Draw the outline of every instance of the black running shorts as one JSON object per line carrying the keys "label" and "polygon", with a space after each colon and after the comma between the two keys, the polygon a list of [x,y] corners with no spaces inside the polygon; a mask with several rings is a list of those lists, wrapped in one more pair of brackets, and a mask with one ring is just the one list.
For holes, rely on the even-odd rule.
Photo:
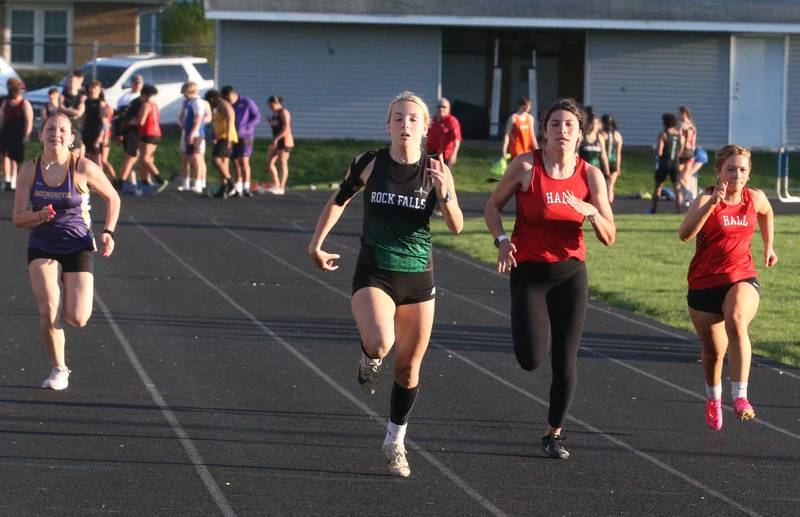
{"label": "black running shorts", "polygon": [[93,273],[93,265],[92,250],[81,250],[67,254],[58,254],[50,253],[39,249],[28,247],[28,264],[37,259],[47,259],[54,260],[61,263],[63,273],[84,272]]}
{"label": "black running shorts", "polygon": [[417,272],[400,272],[371,268],[358,265],[353,279],[352,290],[353,294],[360,289],[368,287],[375,287],[383,291],[392,298],[396,305],[400,305],[421,303],[435,298],[435,285],[433,271]]}
{"label": "black running shorts", "polygon": [[722,307],[726,296],[728,292],[736,283],[743,282],[749,283],[754,286],[760,294],[761,287],[756,278],[752,277],[735,282],[716,287],[703,289],[689,289],[687,296],[688,307],[700,311],[722,315],[723,311]]}

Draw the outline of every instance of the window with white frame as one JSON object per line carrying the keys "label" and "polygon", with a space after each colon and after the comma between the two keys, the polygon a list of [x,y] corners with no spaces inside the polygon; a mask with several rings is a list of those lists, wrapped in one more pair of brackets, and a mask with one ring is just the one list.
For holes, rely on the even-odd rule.
{"label": "window with white frame", "polygon": [[9,21],[8,25],[10,40],[10,50],[6,54],[12,64],[47,67],[51,66],[62,67],[70,65],[70,54],[68,50],[70,26],[70,11],[63,9],[59,9],[21,6],[9,9],[8,16]]}
{"label": "window with white frame", "polygon": [[34,63],[34,47],[35,11],[31,10],[12,10],[11,15],[11,59],[12,63]]}

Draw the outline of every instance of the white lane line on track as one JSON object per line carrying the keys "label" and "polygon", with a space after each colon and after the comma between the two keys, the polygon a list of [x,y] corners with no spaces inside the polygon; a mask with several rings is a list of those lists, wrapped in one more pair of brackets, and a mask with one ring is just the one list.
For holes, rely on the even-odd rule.
{"label": "white lane line on track", "polygon": [[[319,377],[365,413],[377,421],[384,423],[384,419],[326,373],[305,355],[276,333],[200,272],[185,261],[165,243],[140,224],[133,216],[128,217],[138,228],[163,249],[177,262],[194,275],[208,287],[214,291],[230,305],[247,318],[266,335],[277,342],[286,350],[315,373]],[[471,498],[478,503],[491,514],[499,517],[507,515],[485,497],[475,490],[437,459],[412,440],[406,440],[409,446]],[[213,224],[238,239],[248,243],[287,267],[298,269],[264,249],[259,247],[211,219]],[[332,286],[327,286],[337,293],[342,292]],[[313,278],[319,283],[325,283]]]}
{"label": "white lane line on track", "polygon": [[[699,346],[697,339],[689,338],[685,336],[671,331],[624,315],[604,308],[590,301],[588,305],[589,308],[640,326],[675,338],[685,342],[695,344]],[[437,252],[457,261],[502,278],[508,277],[489,267],[458,255],[452,252],[436,249]],[[780,375],[800,380],[800,375],[793,373],[782,368],[778,367],[755,360],[753,364],[772,371]]]}
{"label": "white lane line on track", "polygon": [[[625,442],[578,418],[567,415],[568,420],[604,438],[614,444],[634,454],[713,497],[748,515],[755,516],[760,516],[760,514],[730,498],[686,474]],[[545,407],[549,407],[549,402],[514,384],[491,371],[481,366],[457,352],[431,340],[430,345],[449,354],[483,374],[529,399]],[[243,236],[212,219],[212,223],[222,229],[230,235],[256,249],[290,269],[321,285],[349,299],[351,294],[341,290],[321,279],[291,264]],[[466,300],[470,300],[451,291],[450,294]],[[335,243],[347,249],[353,249],[339,242]],[[480,304],[484,308],[496,312],[493,308]],[[509,317],[504,313],[500,313],[504,316]]]}
{"label": "white lane line on track", "polygon": [[[581,349],[585,350],[597,356],[602,357],[618,365],[670,387],[701,401],[705,401],[705,396],[697,393],[665,379],[603,353],[596,350],[593,347],[582,345]],[[480,307],[485,310],[492,312],[510,320],[510,315],[497,310],[489,306],[465,296],[454,292],[441,289],[442,291],[462,300]],[[772,430],[798,440],[800,440],[800,435],[797,434],[773,424],[760,418],[754,418],[752,422],[762,425]],[[725,406],[725,410],[733,414],[733,410],[729,407]]]}
{"label": "white lane line on track", "polygon": [[[586,345],[582,345],[581,348],[596,355],[607,359],[625,368],[663,384],[678,390],[698,400],[704,401],[706,397],[620,360],[613,358]],[[683,336],[611,311],[589,304],[590,307],[599,311],[665,334],[679,339],[685,342],[695,343]],[[450,290],[437,286],[440,292],[448,294],[509,320],[509,314]],[[507,277],[488,267],[473,262],[447,251],[436,251],[448,257],[474,266],[479,269],[493,274],[507,280]],[[779,433],[800,440],[800,435],[787,430],[760,418],[756,418],[752,421]],[[340,247],[356,252],[354,248],[334,239],[327,239]],[[305,229],[294,220],[292,224],[299,229]],[[733,413],[733,409],[725,406],[726,411]],[[775,368],[766,366],[781,373],[785,373]]]}
{"label": "white lane line on track", "polygon": [[132,365],[155,403],[179,440],[205,486],[221,513],[227,517],[234,517],[237,515],[205,464],[204,460],[192,441],[144,368],[133,348],[112,315],[108,307],[95,289],[94,296],[98,305]]}

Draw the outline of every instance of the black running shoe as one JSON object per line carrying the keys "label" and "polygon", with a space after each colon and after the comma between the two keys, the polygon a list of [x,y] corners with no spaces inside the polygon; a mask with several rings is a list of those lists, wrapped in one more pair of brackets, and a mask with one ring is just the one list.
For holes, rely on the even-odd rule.
{"label": "black running shoe", "polygon": [[244,190],[242,194],[244,197],[251,198],[253,195],[250,190]]}
{"label": "black running shoe", "polygon": [[543,437],[542,440],[543,450],[548,457],[555,459],[567,459],[570,454],[565,447],[565,442],[566,438],[559,435],[550,434]]}

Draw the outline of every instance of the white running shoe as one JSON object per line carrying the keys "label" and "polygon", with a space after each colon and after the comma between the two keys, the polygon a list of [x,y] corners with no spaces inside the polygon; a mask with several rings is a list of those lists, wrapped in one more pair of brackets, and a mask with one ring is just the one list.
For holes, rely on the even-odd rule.
{"label": "white running shoe", "polygon": [[199,194],[203,194],[204,190],[202,186],[198,184],[195,184],[191,189],[192,192]]}
{"label": "white running shoe", "polygon": [[403,443],[391,443],[383,445],[383,451],[388,463],[389,469],[392,474],[403,477],[409,477],[411,472],[406,456],[407,452]]}
{"label": "white running shoe", "polygon": [[191,186],[189,182],[185,180],[182,184],[177,187],[178,192],[187,192],[191,190]]}
{"label": "white running shoe", "polygon": [[274,186],[267,189],[265,191],[274,195],[283,195],[285,194],[285,190],[279,187]]}
{"label": "white running shoe", "polygon": [[70,373],[69,369],[62,370],[54,366],[48,378],[43,381],[42,388],[47,388],[55,390],[62,390],[67,388],[69,384],[68,380]]}
{"label": "white running shoe", "polygon": [[378,376],[381,372],[382,360],[369,358],[363,352],[359,361],[358,381],[362,389],[366,394],[371,395],[375,394]]}

